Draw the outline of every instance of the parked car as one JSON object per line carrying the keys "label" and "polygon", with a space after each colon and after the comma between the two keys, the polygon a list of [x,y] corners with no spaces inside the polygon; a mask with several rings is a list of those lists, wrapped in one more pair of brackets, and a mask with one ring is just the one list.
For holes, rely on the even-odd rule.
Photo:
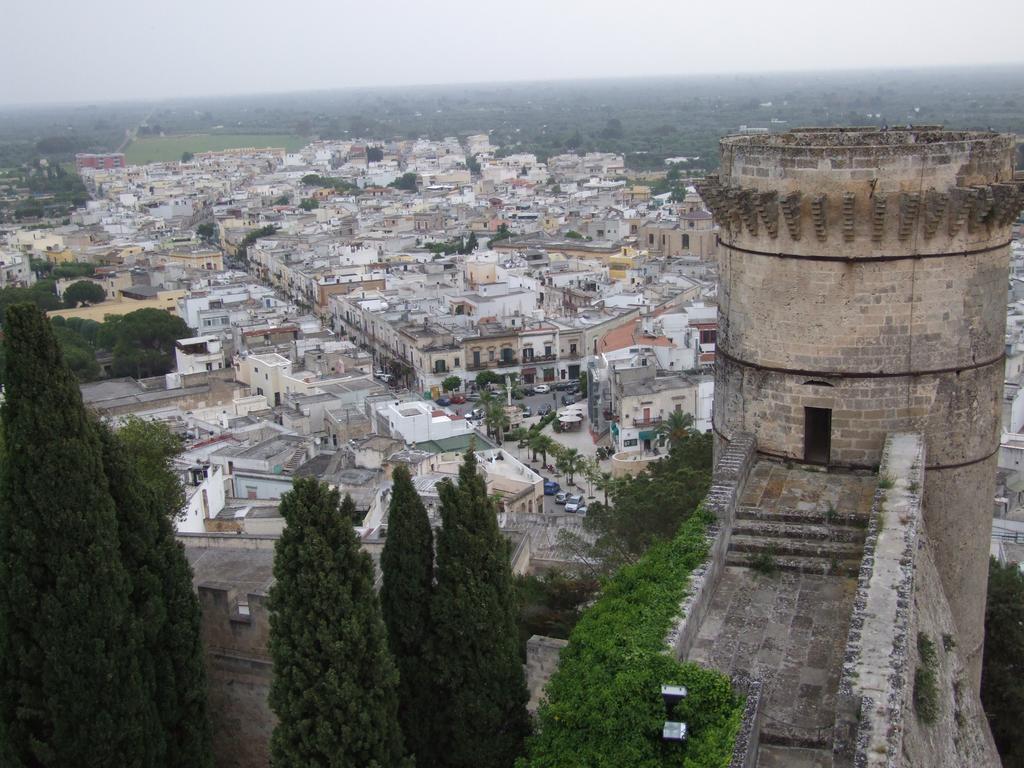
{"label": "parked car", "polygon": [[544,404],[539,407],[537,413],[540,416],[545,416],[553,411],[553,406],[549,404]]}
{"label": "parked car", "polygon": [[555,496],[554,500],[556,504],[565,504],[568,498],[569,494],[564,491],[559,491]]}
{"label": "parked car", "polygon": [[557,383],[556,382],[555,389],[559,391],[564,391],[570,389],[575,382],[575,380],[564,380]]}
{"label": "parked car", "polygon": [[577,507],[576,512],[578,514],[587,514],[587,507],[585,502],[581,502],[581,504]]}
{"label": "parked car", "polygon": [[465,396],[461,394],[450,394],[450,400],[452,404],[463,404],[467,401]]}
{"label": "parked car", "polygon": [[561,401],[563,405],[571,405],[577,402],[578,398],[575,394],[569,393],[562,396]]}
{"label": "parked car", "polygon": [[576,513],[581,505],[585,506],[583,498],[581,495],[571,495],[566,499],[565,506],[565,511],[569,513]]}
{"label": "parked car", "polygon": [[522,412],[521,414],[523,418],[527,418],[533,416],[530,406],[524,405],[522,408]]}
{"label": "parked car", "polygon": [[466,414],[466,418],[470,420],[480,420],[484,418],[484,414],[483,409],[479,408],[475,408]]}
{"label": "parked car", "polygon": [[524,397],[533,395],[536,393],[533,385],[523,385],[520,390]]}
{"label": "parked car", "polygon": [[480,400],[480,394],[477,392],[466,393],[465,397],[466,401],[473,402]]}
{"label": "parked car", "polygon": [[544,480],[544,495],[556,495],[560,490],[560,486],[557,482],[550,480]]}
{"label": "parked car", "polygon": [[447,406],[451,405],[451,401],[449,397],[442,395],[435,400],[436,404],[443,406]]}
{"label": "parked car", "polygon": [[551,390],[550,386],[545,384],[540,384],[533,387],[534,394],[548,394]]}

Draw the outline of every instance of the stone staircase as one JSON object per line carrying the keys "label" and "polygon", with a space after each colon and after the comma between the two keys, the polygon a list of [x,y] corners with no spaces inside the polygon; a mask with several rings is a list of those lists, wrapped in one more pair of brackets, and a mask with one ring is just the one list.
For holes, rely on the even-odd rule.
{"label": "stone staircase", "polygon": [[293,474],[298,467],[306,461],[306,446],[303,445],[296,448],[290,457],[283,465],[283,471],[288,474]]}
{"label": "stone staircase", "polygon": [[727,564],[764,570],[779,570],[813,574],[856,576],[859,570],[868,517],[849,514],[841,514],[828,507],[816,510],[775,510],[767,513],[756,507],[741,507],[737,511],[727,556]]}

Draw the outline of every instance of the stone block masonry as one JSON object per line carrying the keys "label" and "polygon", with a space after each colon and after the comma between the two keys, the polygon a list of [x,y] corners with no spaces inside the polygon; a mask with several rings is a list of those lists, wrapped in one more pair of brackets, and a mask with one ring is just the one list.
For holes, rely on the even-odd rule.
{"label": "stone block masonry", "polygon": [[979,685],[991,499],[999,437],[1010,227],[1024,204],[1024,192],[1013,174],[1014,136],[919,127],[906,129],[802,129],[783,134],[726,137],[721,144],[721,173],[698,186],[720,226],[720,308],[714,413],[715,441],[722,446],[740,434],[754,434],[761,455],[847,468],[873,468],[880,463],[885,436],[891,432],[921,433],[929,456],[924,488],[925,516],[932,531],[939,572],[964,643],[973,690]]}
{"label": "stone block masonry", "polygon": [[[926,474],[924,440],[920,434],[894,433],[886,438],[879,475],[887,484],[876,491],[850,622],[836,709],[833,750],[833,768],[895,768],[906,765],[934,766],[938,768],[997,767],[999,763],[978,698],[966,686],[967,666],[935,566],[922,508],[922,489]],[[932,663],[936,682],[936,722],[927,723],[914,708],[915,670]],[[918,637],[922,635],[937,649],[935,662],[918,657]]]}

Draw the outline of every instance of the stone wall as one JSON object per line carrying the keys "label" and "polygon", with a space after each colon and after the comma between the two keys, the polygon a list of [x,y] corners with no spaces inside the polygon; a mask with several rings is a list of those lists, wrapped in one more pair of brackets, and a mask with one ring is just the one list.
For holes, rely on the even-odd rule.
{"label": "stone wall", "polygon": [[828,450],[820,439],[811,440],[810,459],[835,466],[872,467],[878,463],[888,432],[922,433],[930,462],[925,480],[927,522],[935,533],[936,557],[948,600],[969,655],[971,687],[978,688],[987,566],[987,546],[995,452],[999,443],[1004,351],[1005,297],[1011,227],[1024,202],[1024,192],[1013,178],[1013,136],[920,127],[907,129],[810,129],[760,136],[738,136],[723,138],[721,172],[697,187],[720,225],[720,309],[713,427],[721,443],[752,432],[762,454],[803,461],[806,435],[809,408],[831,410]]}
{"label": "stone wall", "polygon": [[760,731],[762,721],[763,695],[763,683],[759,680],[733,678],[733,688],[747,697],[739,731],[736,738],[729,768],[755,768],[758,763]]}
{"label": "stone wall", "polygon": [[248,615],[238,611],[239,595],[226,589],[199,586],[198,591],[202,614],[202,638],[205,651],[208,686],[208,705],[213,737],[213,750],[217,768],[259,768],[270,765],[270,738],[277,720],[267,703],[272,676],[272,666],[267,649],[269,633],[269,615],[265,606],[265,595],[247,594]]}
{"label": "stone wall", "polygon": [[564,639],[534,635],[527,641],[527,658],[525,669],[528,690],[530,695],[528,709],[535,713],[542,700],[544,687],[557,668],[561,652],[569,642]]}
{"label": "stone wall", "polygon": [[710,488],[703,505],[715,515],[717,522],[707,529],[709,555],[705,563],[691,573],[689,587],[681,605],[678,618],[666,637],[666,645],[681,661],[686,659],[713,596],[723,569],[736,507],[754,462],[755,442],[751,435],[740,435],[723,448],[717,459]]}
{"label": "stone wall", "polygon": [[[835,768],[896,768],[900,766],[999,766],[985,718],[967,673],[967,666],[958,648],[958,635],[932,556],[933,546],[927,537],[922,502],[925,473],[925,446],[921,434],[893,433],[885,441],[879,475],[880,485],[874,501],[850,624],[838,697],[833,751]],[[936,645],[939,713],[936,723],[925,725],[914,709],[914,675],[921,661],[918,657],[918,632],[923,632]]]}

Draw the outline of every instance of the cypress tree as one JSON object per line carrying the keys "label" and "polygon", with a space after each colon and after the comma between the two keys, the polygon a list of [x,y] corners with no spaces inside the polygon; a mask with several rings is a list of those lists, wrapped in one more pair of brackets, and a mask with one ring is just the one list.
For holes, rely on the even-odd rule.
{"label": "cypress tree", "polygon": [[9,306],[4,317],[6,398],[0,415],[5,441],[0,478],[0,740],[0,762],[7,768],[27,766],[83,766],[87,768],[146,765],[146,744],[160,737],[152,719],[138,716],[148,707],[137,655],[138,624],[130,614],[130,582],[120,559],[116,514],[104,472],[99,435],[82,402],[77,380],[65,363],[47,319],[32,305]]}
{"label": "cypress tree", "polygon": [[419,768],[435,765],[431,725],[436,706],[426,649],[428,639],[434,563],[432,533],[427,512],[412,483],[408,467],[399,464],[395,469],[388,518],[388,533],[380,562],[383,578],[380,599],[390,647],[399,671],[399,721],[409,751],[414,754]]}
{"label": "cypress tree", "polygon": [[200,607],[192,585],[192,572],[180,544],[175,540],[172,520],[184,506],[184,496],[178,476],[169,468],[167,450],[173,450],[166,426],[134,419],[115,434],[101,425],[104,464],[108,478],[116,478],[110,489],[116,506],[122,559],[132,581],[132,606],[140,626],[142,645],[139,665],[150,694],[150,715],[156,719],[161,737],[150,742],[147,766],[211,768],[212,764],[211,737],[206,708],[206,683],[200,635]]}
{"label": "cypress tree", "polygon": [[339,493],[312,479],[296,479],[293,489],[282,497],[280,509],[287,525],[275,548],[274,583],[270,592],[270,648],[275,670],[269,701],[279,720],[270,743],[274,768],[308,768],[312,766],[364,766],[368,768],[388,768],[402,764],[402,741],[397,719],[397,671],[387,649],[385,630],[373,589],[374,573],[369,556],[360,550],[350,521],[339,514]]}
{"label": "cypress tree", "polygon": [[437,748],[443,765],[458,768],[477,767],[506,768],[523,752],[523,742],[531,727],[526,707],[528,696],[518,647],[517,608],[507,545],[498,528],[495,511],[483,478],[478,474],[476,456],[471,448],[465,455],[457,486],[446,479],[439,485],[442,525],[437,537],[437,577],[431,612],[432,623],[431,652],[438,702]]}

